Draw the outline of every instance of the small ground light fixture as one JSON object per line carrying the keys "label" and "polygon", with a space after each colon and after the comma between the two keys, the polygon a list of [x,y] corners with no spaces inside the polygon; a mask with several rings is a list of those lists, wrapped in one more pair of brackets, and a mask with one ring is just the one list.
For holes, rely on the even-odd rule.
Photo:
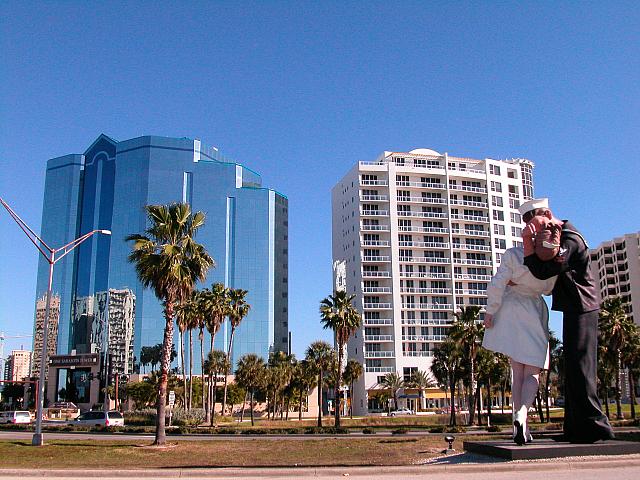
{"label": "small ground light fixture", "polygon": [[448,435],[444,437],[444,440],[448,443],[448,447],[442,452],[445,453],[450,453],[456,451],[453,447],[453,442],[455,441],[455,437],[452,435]]}

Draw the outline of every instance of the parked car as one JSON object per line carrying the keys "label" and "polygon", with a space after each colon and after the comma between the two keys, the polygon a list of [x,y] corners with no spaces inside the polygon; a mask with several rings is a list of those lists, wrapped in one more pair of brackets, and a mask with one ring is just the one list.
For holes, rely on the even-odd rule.
{"label": "parked car", "polygon": [[414,415],[413,411],[407,408],[400,408],[400,409],[390,412],[390,414],[389,415],[393,417],[397,416],[406,415]]}
{"label": "parked car", "polygon": [[31,415],[29,411],[6,411],[4,412],[0,412],[0,424],[31,424]]}
{"label": "parked car", "polygon": [[82,414],[72,421],[67,422],[67,425],[102,426],[124,426],[124,418],[120,412],[116,411],[109,411],[105,413],[104,411],[89,411]]}

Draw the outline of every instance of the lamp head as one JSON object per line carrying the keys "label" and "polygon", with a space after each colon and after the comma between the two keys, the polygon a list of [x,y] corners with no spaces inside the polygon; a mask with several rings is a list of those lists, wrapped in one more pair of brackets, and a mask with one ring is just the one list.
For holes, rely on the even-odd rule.
{"label": "lamp head", "polygon": [[112,232],[110,230],[102,229],[100,230],[98,230],[98,232],[106,235],[111,235]]}

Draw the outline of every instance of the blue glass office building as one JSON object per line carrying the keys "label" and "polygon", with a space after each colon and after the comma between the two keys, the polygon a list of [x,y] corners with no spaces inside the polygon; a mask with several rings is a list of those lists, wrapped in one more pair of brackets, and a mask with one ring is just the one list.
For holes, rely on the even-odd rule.
{"label": "blue glass office building", "polygon": [[[115,370],[124,373],[139,372],[141,347],[161,344],[164,325],[161,305],[151,290],[144,289],[137,280],[134,267],[126,260],[132,246],[124,240],[128,234],[144,232],[146,226],[145,205],[185,202],[206,213],[206,223],[195,239],[205,246],[216,262],[203,286],[221,282],[230,287],[247,289],[251,310],[234,337],[233,362],[246,353],[256,353],[266,359],[270,351],[288,351],[287,275],[288,267],[288,199],[274,190],[262,187],[260,175],[222,156],[216,148],[204,146],[199,140],[145,136],[119,142],[101,134],[82,155],[69,155],[48,160],[43,209],[42,236],[51,246],[60,246],[89,231],[99,229],[112,230],[112,236],[95,235],[56,265],[53,291],[60,299],[57,354],[103,353],[108,340]],[[38,271],[37,300],[46,293],[49,266],[41,259]],[[216,348],[225,349],[230,327],[224,326],[216,338]]]}

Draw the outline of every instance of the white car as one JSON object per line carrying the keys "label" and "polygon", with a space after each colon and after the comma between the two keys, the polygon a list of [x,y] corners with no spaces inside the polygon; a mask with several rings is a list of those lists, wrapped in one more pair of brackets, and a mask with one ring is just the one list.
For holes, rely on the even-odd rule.
{"label": "white car", "polygon": [[0,412],[0,424],[31,424],[31,415],[29,411],[6,411],[4,412]]}
{"label": "white car", "polygon": [[104,411],[89,411],[82,414],[74,420],[66,423],[69,425],[98,426],[103,426],[107,427],[114,426],[124,426],[124,418],[120,412],[116,411],[109,411],[105,413]]}
{"label": "white car", "polygon": [[391,412],[389,415],[393,417],[398,416],[409,415],[413,415],[414,413],[413,411],[407,408],[401,408],[399,409]]}

